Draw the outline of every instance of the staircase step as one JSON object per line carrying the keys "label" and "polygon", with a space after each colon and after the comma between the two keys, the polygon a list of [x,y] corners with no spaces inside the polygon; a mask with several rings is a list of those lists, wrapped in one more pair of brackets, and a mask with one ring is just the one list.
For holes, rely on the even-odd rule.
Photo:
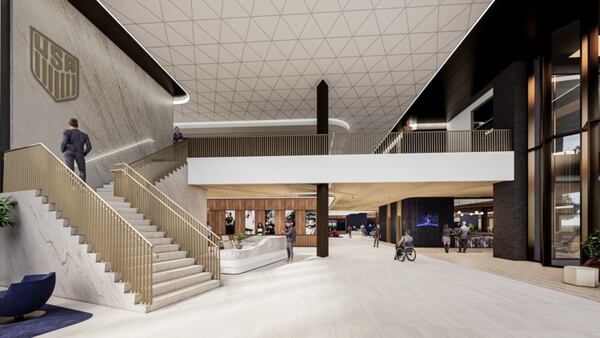
{"label": "staircase step", "polygon": [[213,289],[219,287],[220,282],[217,280],[210,280],[205,282],[195,285],[190,286],[167,293],[153,298],[153,304],[151,305],[151,309],[154,310],[189,298],[199,294]]}
{"label": "staircase step", "polygon": [[153,268],[153,272],[159,272],[169,270],[177,269],[183,267],[194,265],[196,259],[192,258],[181,258],[183,259],[178,259],[167,261],[155,263],[152,264]]}
{"label": "staircase step", "polygon": [[116,201],[104,199],[108,202],[109,206],[110,205],[114,208],[131,208],[131,203],[123,201]]}
{"label": "staircase step", "polygon": [[[120,213],[121,214],[126,214],[128,215],[133,214],[137,214],[138,209],[137,208],[127,207],[114,207],[116,211]],[[143,214],[142,217],[143,219]]]}
{"label": "staircase step", "polygon": [[164,238],[165,234],[165,232],[153,231],[151,232],[141,232],[144,237],[148,239],[151,238]]}
{"label": "staircase step", "polygon": [[114,187],[102,187],[97,189],[97,192],[108,193],[113,193],[114,191]]}
{"label": "staircase step", "polygon": [[140,226],[150,226],[151,224],[151,220],[147,219],[129,219],[131,218],[127,219],[130,224],[135,227]]}
{"label": "staircase step", "polygon": [[144,215],[143,214],[133,213],[121,213],[119,212],[125,219],[130,220],[142,220],[144,219]]}
{"label": "staircase step", "polygon": [[193,285],[199,284],[210,280],[213,275],[209,272],[204,272],[192,275],[167,281],[159,283],[155,283],[152,287],[153,291],[153,297],[187,287]]}
{"label": "staircase step", "polygon": [[158,256],[154,256],[153,262],[160,262],[178,259],[186,258],[187,256],[187,251],[170,251],[172,252],[158,253]]}
{"label": "staircase step", "polygon": [[181,268],[169,270],[158,272],[153,272],[153,283],[158,283],[187,276],[203,272],[205,268],[201,265],[192,265]]}
{"label": "staircase step", "polygon": [[158,227],[154,225],[134,225],[133,227],[140,232],[144,233],[147,232],[156,232],[158,231]]}
{"label": "staircase step", "polygon": [[180,245],[178,244],[169,244],[165,245],[155,245],[153,248],[153,252],[158,254],[163,253],[175,251],[179,251]]}
{"label": "staircase step", "polygon": [[154,245],[161,245],[172,244],[173,239],[171,238],[146,238]]}

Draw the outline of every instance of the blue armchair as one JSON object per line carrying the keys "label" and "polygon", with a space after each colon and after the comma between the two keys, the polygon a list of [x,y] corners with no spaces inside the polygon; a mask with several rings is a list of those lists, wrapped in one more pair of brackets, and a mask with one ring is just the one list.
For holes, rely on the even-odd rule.
{"label": "blue armchair", "polygon": [[56,280],[55,273],[53,272],[43,275],[26,275],[20,283],[14,283],[10,285],[7,291],[0,295],[0,316],[5,317],[15,317],[15,320],[21,320],[25,314],[31,313],[44,305],[52,294],[54,289]]}

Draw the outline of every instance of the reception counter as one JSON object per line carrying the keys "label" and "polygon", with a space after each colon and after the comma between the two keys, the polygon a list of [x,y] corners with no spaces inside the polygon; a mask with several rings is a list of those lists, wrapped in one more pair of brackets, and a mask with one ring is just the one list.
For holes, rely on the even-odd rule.
{"label": "reception counter", "polygon": [[242,249],[223,249],[220,254],[221,266],[221,274],[238,274],[283,260],[287,259],[286,244],[286,238],[283,236],[254,236],[242,241]]}

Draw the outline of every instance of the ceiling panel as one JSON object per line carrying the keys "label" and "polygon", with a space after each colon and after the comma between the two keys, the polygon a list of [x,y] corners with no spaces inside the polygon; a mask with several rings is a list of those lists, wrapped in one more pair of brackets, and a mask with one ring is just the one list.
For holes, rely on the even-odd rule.
{"label": "ceiling panel", "polygon": [[315,117],[315,87],[324,78],[330,85],[330,117],[344,120],[350,124],[351,131],[371,132],[388,131],[488,6],[490,0],[286,0],[100,0],[111,12],[190,94],[190,102],[175,109],[175,121],[221,121]]}

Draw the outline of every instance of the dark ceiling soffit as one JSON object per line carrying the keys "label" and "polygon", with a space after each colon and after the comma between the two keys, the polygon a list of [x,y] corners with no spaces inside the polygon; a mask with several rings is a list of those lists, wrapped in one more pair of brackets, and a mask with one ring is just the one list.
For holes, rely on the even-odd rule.
{"label": "dark ceiling soffit", "polygon": [[148,53],[121,25],[97,0],[68,0],[68,2],[87,18],[91,22],[106,36],[114,43],[158,83],[170,94],[174,97],[185,96],[187,93]]}
{"label": "dark ceiling soffit", "polygon": [[577,19],[585,3],[583,2],[565,6],[563,1],[527,0],[516,1],[504,0],[495,0],[485,13],[405,112],[394,128],[399,128],[404,118],[411,117],[428,120],[447,121],[457,115],[488,87],[498,73],[515,61],[527,60],[539,54],[544,40],[553,30]]}

